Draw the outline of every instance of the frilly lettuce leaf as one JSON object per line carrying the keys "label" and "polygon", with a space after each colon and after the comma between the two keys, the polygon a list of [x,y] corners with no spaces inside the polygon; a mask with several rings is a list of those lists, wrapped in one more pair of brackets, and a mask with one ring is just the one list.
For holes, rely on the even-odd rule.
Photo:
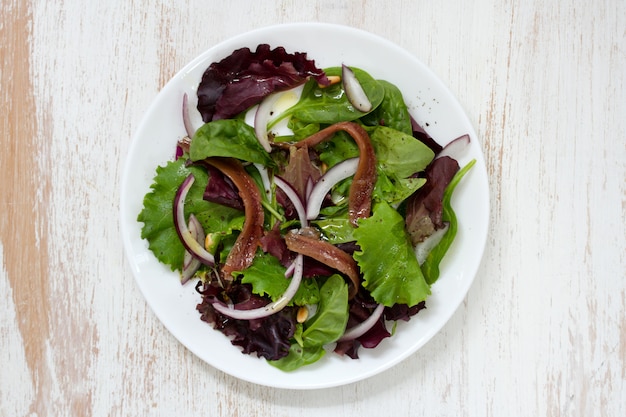
{"label": "frilly lettuce leaf", "polygon": [[195,180],[186,198],[185,211],[187,218],[190,213],[194,213],[207,233],[226,230],[234,225],[243,224],[236,219],[244,216],[242,212],[221,205],[210,203],[202,199],[208,176],[203,168],[185,165],[186,158],[180,158],[157,168],[151,190],[144,197],[142,210],[139,214],[137,220],[144,223],[140,236],[148,241],[149,247],[159,261],[167,265],[173,270],[181,270],[185,250],[174,228],[173,213],[173,205],[175,194],[186,177],[190,174],[194,174]]}
{"label": "frilly lettuce leaf", "polygon": [[[251,284],[253,292],[259,295],[268,295],[274,302],[285,292],[291,280],[284,276],[286,269],[275,256],[260,252],[256,256],[252,264],[246,270],[233,274],[242,276],[241,282],[245,284]],[[319,300],[319,288],[316,280],[308,279],[304,278],[301,283],[290,305],[297,305],[316,304]]]}
{"label": "frilly lettuce leaf", "polygon": [[[354,257],[359,266],[364,278],[363,285],[371,294],[375,301],[389,307],[395,304],[405,304],[413,306],[426,299],[430,294],[430,288],[424,278],[410,241],[404,227],[404,220],[401,215],[385,202],[374,205],[372,216],[358,221],[358,226],[353,233],[361,250],[354,253]],[[385,256],[380,256],[382,250]]]}

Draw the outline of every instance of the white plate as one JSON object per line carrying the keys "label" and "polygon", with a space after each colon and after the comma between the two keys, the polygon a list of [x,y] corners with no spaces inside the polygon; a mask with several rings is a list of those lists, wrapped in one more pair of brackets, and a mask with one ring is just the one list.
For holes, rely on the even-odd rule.
{"label": "white plate", "polygon": [[[420,61],[391,42],[366,32],[343,26],[313,23],[300,23],[267,27],[238,36],[214,46],[187,65],[164,87],[148,110],[133,139],[127,159],[121,186],[121,229],[126,253],[137,283],[147,302],[164,325],[183,345],[212,366],[240,379],[267,386],[296,389],[310,389],[336,386],[355,382],[382,372],[413,354],[439,331],[453,314],[466,295],[478,269],[485,245],[488,226],[489,204],[487,175],[479,142],[470,121],[455,98],[438,78]],[[472,137],[471,147],[459,162],[463,165],[473,158],[478,161],[456,189],[453,200],[459,223],[458,236],[443,262],[441,276],[434,286],[426,308],[408,322],[399,322],[395,334],[384,340],[376,349],[360,349],[358,361],[329,353],[317,363],[291,373],[286,373],[276,369],[257,357],[242,354],[225,336],[200,319],[195,307],[201,298],[194,290],[194,285],[181,286],[177,275],[158,262],[139,235],[142,225],[135,220],[142,208],[143,197],[149,190],[157,166],[172,159],[176,141],[185,135],[180,106],[184,92],[193,97],[204,70],[213,62],[228,56],[234,50],[245,46],[254,50],[259,43],[269,43],[272,47],[284,46],[288,52],[305,52],[320,68],[345,64],[362,68],[376,78],[388,80],[400,87],[412,114],[441,145],[465,133]]]}

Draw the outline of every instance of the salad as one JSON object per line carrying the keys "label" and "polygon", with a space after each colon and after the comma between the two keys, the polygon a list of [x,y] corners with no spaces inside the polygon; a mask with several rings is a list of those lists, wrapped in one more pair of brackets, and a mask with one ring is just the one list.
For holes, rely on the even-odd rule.
{"label": "salad", "polygon": [[470,142],[467,134],[442,147],[411,117],[398,86],[346,64],[321,69],[304,53],[289,53],[283,48],[260,44],[255,51],[243,47],[207,68],[197,88],[197,108],[204,122],[196,128],[191,121],[188,97],[183,95],[182,114],[186,135],[176,146],[176,158],[158,169],[137,220],[143,224],[142,235],[157,259],[179,273],[182,285],[195,285],[203,300],[196,306],[200,318],[225,335],[246,354],[255,354],[281,370],[290,371],[315,362],[330,352],[358,359],[359,348],[374,348],[393,334],[395,320],[409,320],[425,307],[431,286],[439,277],[439,265],[456,236],[457,221],[450,200],[455,188],[475,161],[460,167],[455,157]]}

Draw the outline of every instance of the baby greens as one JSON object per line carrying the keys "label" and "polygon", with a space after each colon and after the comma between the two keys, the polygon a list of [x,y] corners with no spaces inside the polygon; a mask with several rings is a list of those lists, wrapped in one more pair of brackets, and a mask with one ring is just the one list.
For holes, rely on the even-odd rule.
{"label": "baby greens", "polygon": [[[346,332],[346,327],[358,326],[380,305],[386,308],[374,327],[352,340],[342,341],[342,350],[356,359],[359,346],[373,347],[390,334],[386,329],[386,318],[399,316],[389,312],[407,311],[405,319],[421,309],[439,275],[439,265],[456,236],[457,224],[450,196],[472,164],[466,166],[449,182],[437,184],[445,191],[434,206],[441,206],[442,213],[431,213],[424,204],[408,204],[426,183],[438,179],[425,175],[439,150],[416,137],[412,120],[399,88],[388,81],[378,80],[363,69],[351,68],[373,107],[365,113],[355,109],[346,96],[342,83],[328,81],[341,75],[341,66],[318,71],[306,56],[288,54],[282,49],[263,46],[255,52],[238,50],[206,71],[200,91],[205,123],[197,129],[181,157],[158,168],[137,220],[143,223],[142,234],[157,259],[174,270],[182,269],[185,250],[175,229],[173,201],[182,182],[191,174],[195,179],[184,202],[185,218],[194,213],[208,238],[202,244],[215,255],[215,265],[204,265],[195,273],[203,300],[197,307],[202,319],[226,335],[246,353],[255,353],[283,371],[291,371],[320,360]],[[359,131],[364,131],[375,156],[375,179],[371,194],[371,213],[352,224],[349,215],[350,189],[357,181],[350,176],[333,184],[316,218],[303,221],[283,187],[277,187],[277,176],[295,190],[295,195],[305,203],[313,186],[333,167],[360,156],[362,148],[346,131],[338,131],[325,140],[296,152],[293,144],[332,125],[347,122],[358,125]],[[267,95],[254,89],[247,98],[236,71],[246,71],[246,83],[263,82],[274,71],[260,62],[274,54],[282,60],[276,75],[289,74],[293,86],[304,83],[299,100],[272,120],[268,129],[287,118],[291,134],[271,135],[274,143],[270,153],[259,143],[255,129],[246,122],[246,114]],[[304,233],[307,238],[298,243],[323,248],[325,256],[305,256],[302,280],[295,294],[281,304],[280,313],[253,320],[234,319],[212,307],[218,302],[236,309],[255,310],[280,301],[291,283],[296,249],[286,244],[286,233]],[[237,199],[241,193],[228,175],[245,176],[251,189],[259,189],[249,199],[259,194],[259,224],[252,224],[252,257],[246,267],[224,275],[222,268],[231,254],[241,250],[239,238],[251,229],[243,203]],[[415,255],[414,239],[406,223],[407,214],[413,215],[415,229],[432,216],[439,216],[449,229],[420,266]],[[226,161],[236,161],[234,172],[224,173],[218,167],[231,166]],[[242,111],[239,104],[227,101],[239,96],[248,103]],[[288,66],[299,62],[307,64],[305,73]],[[270,93],[279,88],[275,77]],[[225,76],[233,64],[239,69]],[[421,129],[419,138],[427,134]]]}
{"label": "baby greens", "polygon": [[274,166],[274,161],[270,156],[263,148],[257,139],[253,128],[240,119],[222,119],[205,124],[197,130],[191,143],[189,156],[192,161],[199,161],[213,156],[230,157],[253,163],[257,163],[268,166]]}
{"label": "baby greens", "polygon": [[291,344],[288,354],[284,357],[270,362],[274,366],[285,371],[291,371],[308,364],[314,363],[324,356],[326,352],[324,346],[337,340],[344,332],[349,315],[348,308],[348,295],[347,286],[342,277],[335,274],[328,278],[321,288],[318,311],[310,321],[297,325],[296,336],[294,337],[295,343]]}

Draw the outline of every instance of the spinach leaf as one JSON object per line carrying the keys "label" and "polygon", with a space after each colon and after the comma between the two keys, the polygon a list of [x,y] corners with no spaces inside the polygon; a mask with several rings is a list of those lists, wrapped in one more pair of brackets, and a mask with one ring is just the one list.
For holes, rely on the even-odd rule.
{"label": "spinach leaf", "polygon": [[373,111],[362,118],[364,124],[372,126],[381,125],[389,127],[404,133],[408,135],[412,135],[412,127],[410,115],[401,92],[394,84],[384,80],[377,80],[384,87],[384,98],[381,104]]}
{"label": "spinach leaf", "polygon": [[343,278],[339,274],[334,274],[326,280],[320,289],[320,300],[316,314],[306,326],[302,335],[305,346],[322,346],[335,341],[344,333],[348,318],[348,287]]}
{"label": "spinach leaf", "polygon": [[283,371],[288,372],[293,371],[301,367],[314,363],[323,357],[326,352],[322,346],[304,347],[297,343],[293,343],[290,347],[288,355],[280,359],[276,360],[268,361],[269,364]]}
{"label": "spinach leaf", "polygon": [[[295,105],[288,109],[279,117],[272,121],[272,125],[286,117],[291,116],[301,122],[308,123],[331,124],[343,121],[351,121],[356,120],[367,114],[357,110],[350,104],[340,83],[321,88],[314,79],[305,84],[300,100]],[[366,72],[357,68],[351,68],[362,86],[374,109],[382,102],[385,94],[383,86]],[[341,75],[341,67],[325,68],[326,76]]]}
{"label": "spinach leaf", "polygon": [[358,147],[353,138],[348,134],[342,131],[335,134],[331,139],[327,140],[316,146],[316,149],[319,153],[320,160],[328,166],[329,168],[346,159],[357,157],[359,156],[359,152]]}
{"label": "spinach leaf", "polygon": [[274,162],[268,153],[258,141],[253,128],[240,119],[223,119],[207,123],[200,127],[194,135],[190,147],[190,160],[195,161],[202,160],[212,156],[231,157],[249,162],[262,164],[266,166],[274,166]]}
{"label": "spinach leaf", "polygon": [[460,170],[455,175],[446,188],[442,201],[443,211],[442,220],[450,225],[442,239],[431,251],[422,265],[424,276],[427,282],[432,285],[438,278],[440,273],[439,266],[441,261],[447,252],[456,236],[457,230],[457,220],[456,215],[451,205],[451,198],[455,188],[468,171],[472,168],[477,160],[472,160]]}
{"label": "spinach leaf", "polygon": [[411,135],[403,133],[395,129],[383,126],[379,126],[369,129],[369,135],[376,154],[377,162],[380,169],[387,173],[392,174],[398,178],[406,178],[424,170],[432,160],[434,156],[434,152],[420,141],[416,139]]}
{"label": "spinach leaf", "polygon": [[384,201],[393,205],[398,204],[410,196],[426,182],[421,178],[413,178],[414,174],[424,170],[435,156],[432,150],[412,136],[385,126],[378,126],[372,128],[368,128],[371,141],[377,157],[377,179],[374,192],[374,198],[379,201]]}
{"label": "spinach leaf", "polygon": [[[376,155],[377,163],[377,179],[374,192],[374,198],[379,201],[385,201],[392,205],[400,203],[411,195],[425,183],[423,178],[412,178],[415,173],[423,171],[433,159],[434,155],[433,151],[421,142],[413,137],[395,129],[384,126],[366,127]],[[358,148],[353,139],[343,132],[338,132],[334,137],[316,147],[322,161],[330,167],[348,158],[357,157],[359,153]],[[345,183],[337,184],[336,191],[344,190],[346,194],[352,179],[348,179]]]}
{"label": "spinach leaf", "polygon": [[317,312],[310,322],[305,322],[302,333],[298,330],[287,356],[275,361],[269,361],[270,364],[284,371],[292,371],[298,368],[315,362],[325,355],[324,345],[334,342],[344,333],[348,318],[348,287],[341,275],[335,274],[328,278],[320,289],[320,298]]}

